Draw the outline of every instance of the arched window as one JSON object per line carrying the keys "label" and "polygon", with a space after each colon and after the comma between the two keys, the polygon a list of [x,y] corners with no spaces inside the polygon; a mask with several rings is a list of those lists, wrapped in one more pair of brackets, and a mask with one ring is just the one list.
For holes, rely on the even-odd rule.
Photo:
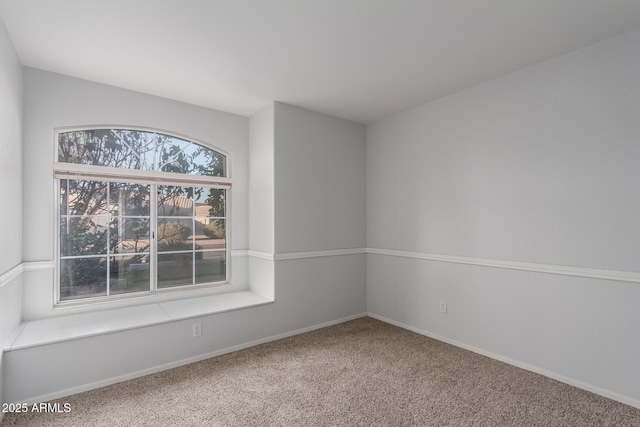
{"label": "arched window", "polygon": [[187,287],[219,285],[227,282],[228,234],[227,202],[232,181],[227,176],[227,158],[222,153],[183,138],[153,131],[130,129],[88,129],[57,132],[58,157],[55,164],[59,209],[58,246],[58,303],[90,298],[113,298]]}

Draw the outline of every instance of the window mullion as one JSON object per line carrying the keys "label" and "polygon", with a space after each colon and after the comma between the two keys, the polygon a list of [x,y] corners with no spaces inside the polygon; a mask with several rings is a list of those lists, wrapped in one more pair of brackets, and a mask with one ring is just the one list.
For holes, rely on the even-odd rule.
{"label": "window mullion", "polygon": [[157,291],[157,277],[158,259],[157,242],[158,238],[157,233],[157,184],[150,184],[150,232],[151,236],[150,247],[150,290],[153,292]]}
{"label": "window mullion", "polygon": [[106,295],[109,296],[110,294],[111,283],[110,282],[111,260],[111,252],[110,248],[111,240],[111,215],[109,205],[111,199],[110,194],[110,189],[111,187],[110,182],[106,182],[106,216],[107,238],[106,247],[107,251],[106,260]]}
{"label": "window mullion", "polygon": [[192,210],[191,214],[192,246],[192,284],[196,284],[196,255],[195,248],[196,250],[195,239],[195,226],[196,206],[195,187],[192,190]]}

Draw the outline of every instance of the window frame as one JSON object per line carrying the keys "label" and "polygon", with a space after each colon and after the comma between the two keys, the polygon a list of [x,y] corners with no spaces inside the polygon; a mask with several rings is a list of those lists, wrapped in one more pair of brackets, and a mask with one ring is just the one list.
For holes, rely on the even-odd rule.
{"label": "window frame", "polygon": [[[61,127],[54,129],[53,171],[54,217],[54,251],[55,257],[54,308],[92,305],[104,303],[154,298],[163,295],[171,295],[182,296],[192,290],[215,289],[231,286],[232,259],[231,255],[232,197],[231,157],[229,153],[201,140],[163,129],[125,125],[92,125],[88,126]],[[157,278],[152,277],[157,273],[158,252],[157,247],[158,238],[156,229],[152,229],[154,235],[149,257],[155,257],[150,274],[149,290],[122,294],[93,296],[67,300],[61,300],[60,291],[61,245],[60,226],[61,217],[60,198],[60,182],[65,179],[76,179],[100,181],[107,183],[118,182],[149,185],[151,189],[164,185],[172,186],[217,188],[226,190],[225,199],[225,281],[186,285],[164,288],[159,288]],[[156,133],[186,141],[216,152],[225,157],[225,176],[210,176],[157,171],[121,168],[74,163],[67,163],[58,161],[59,134],[78,131],[104,130],[124,130]],[[157,225],[158,214],[153,215],[151,211],[150,226]],[[153,194],[152,200],[156,200],[157,194]]]}

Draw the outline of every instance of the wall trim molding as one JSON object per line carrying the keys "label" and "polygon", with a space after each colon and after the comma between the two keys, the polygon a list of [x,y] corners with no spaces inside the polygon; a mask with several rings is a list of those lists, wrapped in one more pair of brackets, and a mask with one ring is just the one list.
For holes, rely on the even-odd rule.
{"label": "wall trim molding", "polygon": [[244,249],[240,250],[231,250],[231,257],[251,257],[274,261],[274,254],[272,253],[265,252],[248,249]]}
{"label": "wall trim molding", "polygon": [[248,250],[247,252],[249,257],[251,257],[263,259],[272,261],[275,259],[275,255],[273,253],[269,253],[260,251],[252,250]]}
{"label": "wall trim molding", "polygon": [[286,260],[290,260],[321,257],[336,256],[348,255],[357,254],[363,254],[367,253],[366,248],[351,248],[349,249],[335,249],[329,250],[311,251],[299,252],[279,253],[274,255],[275,261]]}
{"label": "wall trim molding", "polygon": [[576,267],[547,264],[542,264],[523,262],[456,256],[417,252],[372,248],[367,248],[367,253],[372,254],[405,258],[472,265],[534,272],[590,278],[627,282],[640,283],[640,272],[635,272],[611,270]]}
{"label": "wall trim molding", "polygon": [[640,409],[640,401],[624,395],[573,379],[539,367],[488,351],[454,340],[450,339],[423,329],[418,328],[369,312],[368,311],[367,316],[381,321],[419,334],[475,353],[491,358],[528,371],[533,372],[558,381],[593,393]]}
{"label": "wall trim molding", "polygon": [[35,271],[44,270],[55,269],[56,266],[55,261],[32,261],[28,262],[23,262],[23,271],[27,272],[30,271]]}
{"label": "wall trim molding", "polygon": [[273,261],[294,260],[298,259],[313,258],[348,255],[355,254],[365,254],[368,250],[365,248],[349,248],[345,249],[337,249],[312,251],[277,253],[271,253],[253,250],[232,250],[232,256],[245,256],[263,259]]}
{"label": "wall trim molding", "polygon": [[[636,283],[640,283],[640,272],[588,268],[503,260],[479,258],[387,249],[375,248],[356,248],[280,253],[272,253],[247,249],[230,251],[233,257],[252,257],[272,261],[279,261],[359,254],[371,254],[404,258],[453,263],[533,272],[608,280]],[[24,272],[55,269],[55,261],[28,261],[17,265],[0,276],[0,287],[4,286]]]}
{"label": "wall trim molding", "polygon": [[55,269],[55,261],[32,261],[30,262],[23,262],[15,266],[0,276],[0,288],[3,287],[11,281],[25,272],[44,270]]}
{"label": "wall trim molding", "polygon": [[4,287],[4,286],[17,277],[22,274],[24,268],[22,263],[15,266],[7,271],[1,275],[0,276],[0,288]]}
{"label": "wall trim molding", "polygon": [[245,250],[232,250],[231,252],[231,256],[234,257],[245,257],[249,256],[249,250],[243,249]]}
{"label": "wall trim molding", "polygon": [[314,251],[309,251],[282,253],[272,253],[250,250],[242,250],[232,251],[232,256],[246,256],[259,258],[272,261],[278,261],[358,254],[371,254],[432,261],[453,263],[524,271],[589,278],[636,283],[640,283],[640,272],[587,268],[548,264],[469,257],[387,249],[366,247],[362,248],[338,249]]}

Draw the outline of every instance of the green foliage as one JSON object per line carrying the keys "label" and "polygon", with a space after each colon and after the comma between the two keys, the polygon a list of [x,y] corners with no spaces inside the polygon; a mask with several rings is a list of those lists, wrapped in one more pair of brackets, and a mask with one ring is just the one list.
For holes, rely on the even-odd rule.
{"label": "green foliage", "polygon": [[65,260],[61,261],[60,282],[60,293],[62,298],[70,296],[74,294],[85,294],[89,296],[96,293],[103,292],[106,280],[107,262],[107,258],[77,258],[79,259]]}
{"label": "green foliage", "polygon": [[158,237],[160,241],[182,241],[188,239],[192,232],[191,228],[181,223],[177,222],[165,222],[158,225]]}
{"label": "green foliage", "polygon": [[204,234],[208,237],[215,239],[223,239],[226,237],[226,233],[224,220],[215,220],[207,224],[204,228]]}
{"label": "green foliage", "polygon": [[189,241],[189,242],[182,241],[178,240],[165,240],[158,243],[158,249],[160,252],[177,251],[189,251],[193,249],[193,243]]}
{"label": "green foliage", "polygon": [[213,217],[225,217],[226,195],[226,190],[222,189],[216,189],[212,188],[208,190],[210,191],[205,203],[210,206],[209,215]]}
{"label": "green foliage", "polygon": [[94,222],[91,218],[87,219],[83,218],[73,218],[66,220],[63,218],[61,222],[61,234],[63,237],[60,242],[61,254],[70,256],[81,255],[95,255],[106,254],[107,250],[107,228],[98,226]]}

